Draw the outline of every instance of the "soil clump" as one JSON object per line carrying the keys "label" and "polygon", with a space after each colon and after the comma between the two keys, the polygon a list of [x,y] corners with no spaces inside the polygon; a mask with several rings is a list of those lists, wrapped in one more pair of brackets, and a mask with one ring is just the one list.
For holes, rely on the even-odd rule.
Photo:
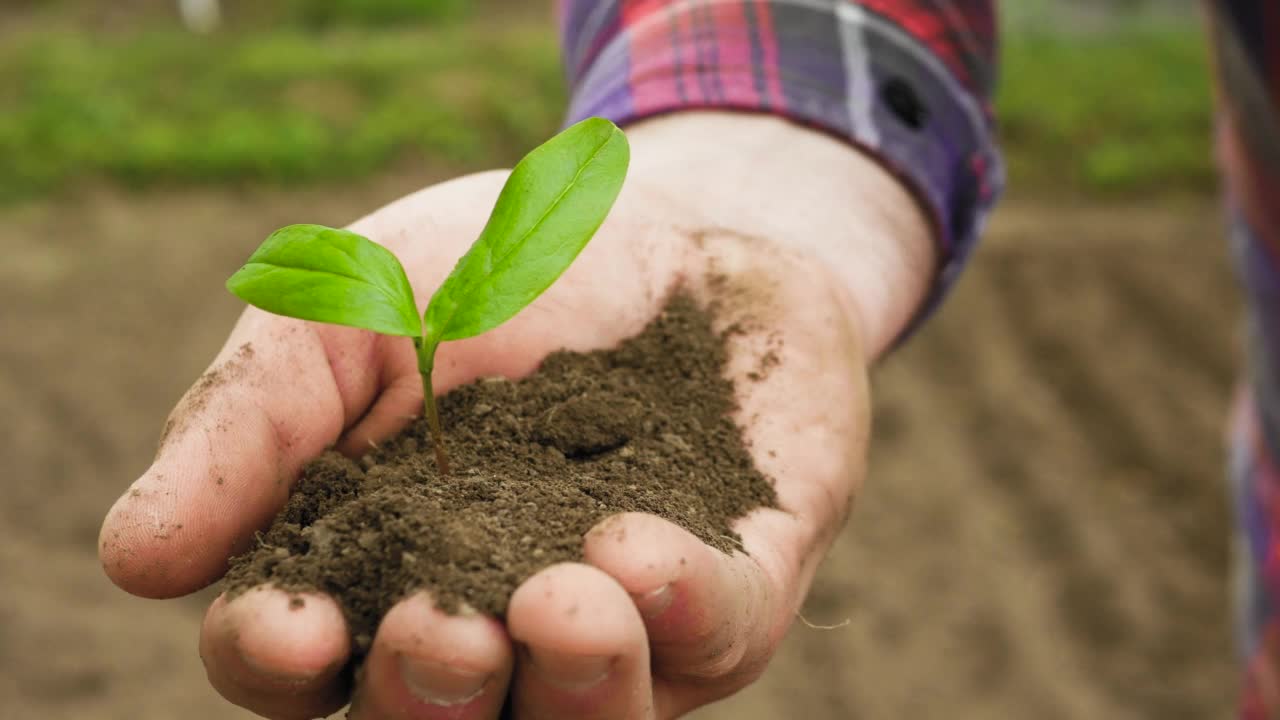
{"label": "soil clump", "polygon": [[549,356],[535,374],[516,381],[491,377],[457,388],[439,400],[454,473],[443,477],[436,471],[427,427],[422,419],[356,461],[331,451],[307,465],[287,504],[252,552],[234,558],[225,582],[232,594],[267,582],[289,591],[322,591],[335,597],[345,613],[357,653],[365,652],[381,618],[394,602],[419,589],[429,590],[438,606],[455,613],[464,605],[502,617],[514,588],[544,566],[582,559],[583,535],[609,515],[632,511],[652,513],[676,523],[719,550],[731,553],[742,546],[730,523],[758,507],[776,505],[772,483],[757,470],[730,414],[735,407],[732,383],[722,376],[726,357],[724,337],[714,332],[710,316],[689,298],[678,294],[643,332],[614,349],[585,353],[558,352]]}

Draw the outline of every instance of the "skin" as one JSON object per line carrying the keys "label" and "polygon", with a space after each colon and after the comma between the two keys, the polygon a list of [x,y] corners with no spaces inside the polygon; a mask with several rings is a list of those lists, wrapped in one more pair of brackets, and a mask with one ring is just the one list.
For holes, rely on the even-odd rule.
{"label": "skin", "polygon": [[[728,373],[743,380],[769,348],[778,348],[780,363],[759,382],[738,382],[738,420],[760,469],[775,479],[782,510],[759,510],[736,524],[748,553],[723,556],[672,524],[644,514],[614,516],[585,538],[585,562],[551,566],[526,581],[513,595],[505,622],[474,614],[445,617],[424,593],[404,599],[385,617],[354,687],[345,686],[341,670],[351,648],[335,601],[318,595],[295,598],[267,587],[211,604],[202,627],[199,647],[211,684],[226,698],[267,718],[292,719],[327,716],[351,699],[356,720],[496,717],[509,700],[515,718],[672,718],[737,691],[759,676],[787,630],[862,481],[869,422],[867,370],[917,310],[935,268],[930,231],[923,213],[895,178],[854,148],[823,134],[766,116],[689,111],[628,127],[633,165],[616,209],[573,267],[535,304],[495,332],[440,347],[435,380],[436,394],[480,376],[527,374],[555,348],[605,348],[642,329],[677,284],[720,307],[719,323],[742,321],[748,333],[733,336]],[[352,455],[401,428],[421,407],[421,389],[409,340],[272,316],[250,307],[205,376],[180,402],[155,462],[110,509],[101,531],[101,561],[112,580],[130,593],[153,598],[179,597],[211,583],[281,507],[302,464],[331,444]],[[409,195],[351,226],[401,257],[422,305],[482,227],[506,173],[492,172],[459,178]]]}

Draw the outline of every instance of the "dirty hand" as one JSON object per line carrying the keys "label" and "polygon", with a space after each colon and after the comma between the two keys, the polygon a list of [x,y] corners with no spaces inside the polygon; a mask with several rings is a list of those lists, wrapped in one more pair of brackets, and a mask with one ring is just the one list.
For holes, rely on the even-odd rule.
{"label": "dirty hand", "polygon": [[[678,284],[707,301],[730,285],[752,289],[722,300],[723,322],[749,312],[752,330],[731,340],[729,373],[742,380],[768,348],[778,348],[779,364],[759,382],[738,382],[740,424],[760,469],[775,480],[782,510],[759,510],[736,524],[748,554],[723,555],[672,524],[644,514],[614,516],[587,535],[584,562],[546,567],[515,591],[504,623],[484,616],[445,616],[424,593],[403,600],[385,616],[353,689],[342,671],[351,648],[336,602],[316,595],[297,608],[281,590],[261,589],[212,603],[202,628],[200,650],[212,685],[229,700],[271,719],[314,718],[334,712],[352,697],[355,719],[496,718],[508,701],[515,718],[672,718],[741,689],[759,676],[797,612],[819,561],[840,527],[862,477],[869,424],[866,368],[902,328],[921,299],[934,263],[927,227],[916,205],[892,177],[854,149],[816,132],[764,116],[682,113],[633,126],[633,168],[615,210],[575,265],[537,302],[507,325],[479,337],[442,346],[436,364],[436,393],[483,375],[526,375],[552,350],[604,348],[640,331]],[[156,461],[110,510],[101,533],[101,559],[112,580],[131,593],[156,598],[183,596],[214,581],[281,507],[302,465],[331,444],[352,455],[398,430],[422,407],[420,382],[409,340],[277,317],[249,308],[207,374],[181,401]],[[423,302],[478,233],[505,176],[486,172],[431,187],[379,210],[352,227],[398,254]]]}

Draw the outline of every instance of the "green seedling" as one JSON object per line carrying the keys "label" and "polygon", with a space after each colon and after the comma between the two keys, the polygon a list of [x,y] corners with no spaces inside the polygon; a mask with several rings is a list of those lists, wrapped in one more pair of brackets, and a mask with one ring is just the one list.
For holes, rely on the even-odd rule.
{"label": "green seedling", "polygon": [[629,146],[622,132],[608,120],[591,118],[571,126],[524,157],[512,171],[481,234],[432,297],[420,318],[405,270],[389,250],[353,232],[316,225],[292,225],[274,232],[227,282],[228,289],[246,302],[272,313],[302,319],[357,327],[413,340],[424,390],[424,408],[440,473],[449,474],[449,465],[431,382],[435,354],[440,343],[479,335],[506,322],[540,295],[568,268],[605,219],[623,184],[629,162]]}

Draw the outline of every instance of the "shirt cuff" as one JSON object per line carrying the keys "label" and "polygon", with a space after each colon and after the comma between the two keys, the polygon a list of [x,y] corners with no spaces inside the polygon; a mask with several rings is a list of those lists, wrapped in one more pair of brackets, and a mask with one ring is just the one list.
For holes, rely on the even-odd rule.
{"label": "shirt cuff", "polygon": [[1004,185],[1003,163],[995,143],[991,117],[982,97],[963,83],[933,51],[893,21],[852,2],[816,3],[811,0],[738,0],[631,3],[603,0],[593,3],[570,3],[562,18],[565,61],[572,90],[568,121],[599,115],[621,124],[660,114],[689,109],[730,109],[778,114],[841,136],[876,158],[911,189],[932,220],[941,260],[932,291],[911,327],[933,311],[954,282],[977,243],[984,223]]}

